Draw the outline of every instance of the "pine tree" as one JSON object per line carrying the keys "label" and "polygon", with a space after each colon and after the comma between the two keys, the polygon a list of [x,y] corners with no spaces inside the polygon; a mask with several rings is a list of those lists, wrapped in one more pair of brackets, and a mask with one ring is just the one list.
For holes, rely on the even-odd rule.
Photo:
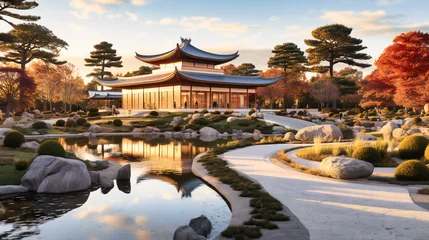
{"label": "pine tree", "polygon": [[287,111],[287,93],[289,84],[288,83],[288,78],[291,76],[295,76],[299,73],[306,71],[307,58],[304,56],[304,52],[300,50],[297,45],[293,43],[288,42],[281,45],[276,45],[272,51],[275,55],[269,59],[268,63],[268,67],[273,68],[278,68],[283,69],[283,79],[282,77],[284,87],[283,92],[283,102],[284,110]]}
{"label": "pine tree", "polygon": [[116,67],[121,69],[122,65],[122,61],[120,61],[122,57],[116,55],[116,50],[112,49],[113,45],[104,41],[100,43],[93,46],[97,50],[90,52],[90,58],[86,58],[84,59],[86,63],[85,66],[92,67],[101,67],[99,68],[95,68],[93,72],[87,75],[88,77],[92,76],[101,79],[112,77],[113,76],[112,72],[106,71],[106,68]]}
{"label": "pine tree", "polygon": [[307,39],[303,41],[310,47],[306,51],[308,54],[309,65],[318,65],[323,61],[327,61],[330,66],[315,66],[311,71],[320,72],[325,72],[329,70],[330,78],[333,78],[334,73],[333,70],[334,65],[338,63],[342,63],[353,66],[364,68],[372,66],[369,64],[358,62],[355,60],[368,60],[372,57],[364,53],[359,52],[367,48],[361,45],[362,44],[362,40],[350,36],[353,29],[340,24],[333,24],[320,27],[312,31],[312,36],[316,39]]}
{"label": "pine tree", "polygon": [[22,15],[15,13],[9,11],[8,9],[19,10],[29,10],[34,8],[38,6],[38,3],[34,1],[20,0],[1,0],[0,3],[0,20],[6,22],[12,26],[16,26],[13,23],[5,18],[6,17],[17,19],[19,20],[32,22],[33,21],[37,21],[41,18],[39,16],[27,15]]}
{"label": "pine tree", "polygon": [[231,71],[230,75],[245,76],[258,76],[259,74],[259,70],[257,70],[254,64],[250,63],[243,63],[236,68]]}

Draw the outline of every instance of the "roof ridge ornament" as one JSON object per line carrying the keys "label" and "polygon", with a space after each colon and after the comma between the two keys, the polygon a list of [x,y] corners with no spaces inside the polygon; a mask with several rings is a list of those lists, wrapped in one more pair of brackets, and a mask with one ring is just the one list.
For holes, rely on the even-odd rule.
{"label": "roof ridge ornament", "polygon": [[180,37],[182,43],[189,42],[190,43],[191,42],[191,38],[186,38]]}

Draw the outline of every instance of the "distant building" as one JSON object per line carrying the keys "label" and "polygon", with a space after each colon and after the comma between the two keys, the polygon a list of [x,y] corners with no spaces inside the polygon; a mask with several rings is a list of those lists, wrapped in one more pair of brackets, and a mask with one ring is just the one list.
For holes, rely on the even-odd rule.
{"label": "distant building", "polygon": [[257,77],[225,75],[221,69],[214,68],[218,65],[226,63],[238,57],[238,52],[226,55],[210,53],[194,47],[191,43],[191,39],[187,39],[181,38],[181,44],[177,44],[176,48],[164,53],[153,55],[143,55],[136,53],[136,58],[146,63],[154,65],[158,65],[161,69],[154,70],[152,74],[133,77],[119,77],[115,79],[98,79],[99,83],[104,86],[122,89],[122,109],[172,109],[209,108],[217,107],[222,108],[249,108],[255,104],[257,87],[266,86],[276,82],[281,78],[265,78]]}
{"label": "distant building", "polygon": [[114,91],[88,91],[89,99],[89,107],[99,108],[104,107],[106,107],[111,108],[114,104],[117,108],[121,108],[122,104],[122,92]]}

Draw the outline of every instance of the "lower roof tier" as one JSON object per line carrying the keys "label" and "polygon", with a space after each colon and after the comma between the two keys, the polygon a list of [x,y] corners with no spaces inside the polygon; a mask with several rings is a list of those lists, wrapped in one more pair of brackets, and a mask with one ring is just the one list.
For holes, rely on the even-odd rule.
{"label": "lower roof tier", "polygon": [[193,85],[234,86],[261,87],[270,85],[279,81],[281,77],[271,78],[264,78],[257,76],[239,76],[219,74],[199,72],[179,70],[176,68],[171,71],[133,77],[121,77],[114,79],[98,79],[98,82],[104,86],[115,88],[131,88],[145,86],[153,86],[159,84],[165,85],[172,84],[189,84]]}

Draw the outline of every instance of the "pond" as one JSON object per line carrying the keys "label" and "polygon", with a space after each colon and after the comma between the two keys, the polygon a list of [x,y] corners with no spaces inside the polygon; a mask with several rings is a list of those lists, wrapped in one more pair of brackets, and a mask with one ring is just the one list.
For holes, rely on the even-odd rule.
{"label": "pond", "polygon": [[224,143],[228,140],[219,140],[209,143],[202,142],[198,140],[151,139],[120,137],[95,139],[81,138],[59,139],[67,151],[74,151],[79,158],[93,160],[107,159],[123,164],[130,163],[132,166],[131,181],[118,184],[108,192],[103,192],[99,189],[92,189],[87,191],[61,195],[35,194],[0,200],[7,210],[5,214],[0,214],[0,239],[86,239],[90,240],[127,239],[172,239],[175,229],[182,225],[187,225],[190,219],[204,214],[210,219],[213,225],[213,230],[209,238],[218,235],[229,223],[231,212],[226,203],[219,194],[208,186],[193,174],[191,170],[192,160],[198,154],[206,151],[218,144]]}

